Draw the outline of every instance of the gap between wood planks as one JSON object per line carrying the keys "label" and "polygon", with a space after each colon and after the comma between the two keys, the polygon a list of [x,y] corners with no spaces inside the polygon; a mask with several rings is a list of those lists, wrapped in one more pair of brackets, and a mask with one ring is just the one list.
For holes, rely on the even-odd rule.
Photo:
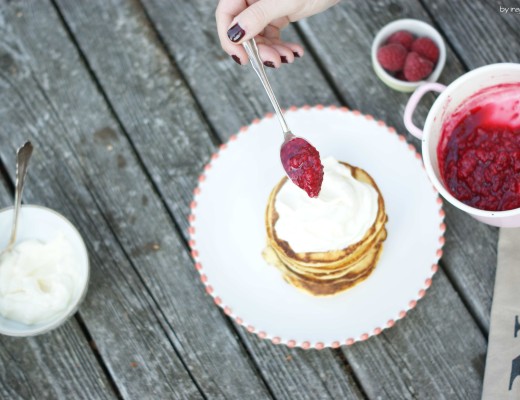
{"label": "gap between wood planks", "polygon": [[[151,176],[131,139],[97,77],[64,17],[59,7],[54,0],[50,0],[70,40],[77,50],[81,60],[99,92],[103,98],[109,110],[128,142],[137,160],[139,166],[149,181],[154,191],[173,224],[175,232],[181,241],[186,252],[190,253],[188,241]],[[173,349],[203,398],[207,398],[203,390],[195,378],[171,339],[168,330],[164,327],[163,323],[167,325],[171,333],[175,335],[175,331],[168,321],[162,310],[133,262],[118,239],[111,225],[107,222],[107,226],[111,231],[133,269],[160,313],[160,318],[154,313],[166,336]],[[160,45],[168,56],[168,60],[179,73],[181,80],[186,86],[196,105],[198,113],[207,124],[212,142],[217,147],[222,143],[215,132],[194,94],[166,47],[164,42],[157,31],[140,3],[139,3],[145,16],[157,38]],[[238,329],[226,315],[220,310],[221,315],[226,323],[230,328],[240,346],[249,357],[250,363],[261,379],[271,397],[275,398],[274,394],[261,372],[257,363],[238,333]],[[115,385],[115,382],[99,353],[95,352],[96,358],[100,364],[103,371],[107,373],[107,378],[111,384]],[[81,319],[81,326],[85,335],[94,346],[97,346],[86,326]],[[100,214],[106,220],[103,210],[96,204]],[[115,392],[120,396],[119,389]]]}
{"label": "gap between wood planks", "polygon": [[467,300],[465,296],[461,296],[460,293],[463,293],[460,286],[457,282],[453,275],[452,270],[445,267],[444,263],[441,258],[438,262],[439,268],[442,268],[448,280],[454,288],[458,296],[463,304],[476,323],[476,324],[483,335],[487,343],[487,341],[489,332],[489,328],[485,326],[476,313]]}
{"label": "gap between wood planks", "polygon": [[118,399],[124,399],[116,383],[113,379],[97,348],[96,344],[89,331],[81,315],[77,312],[74,316],[81,330],[90,346],[90,348],[101,368],[101,369],[106,376],[111,388]]}
{"label": "gap between wood planks", "polygon": [[14,183],[11,179],[8,172],[3,160],[0,159],[0,178],[5,184],[5,186],[9,194],[13,199],[14,197],[15,187]]}
{"label": "gap between wood planks", "polygon": [[[206,395],[192,374],[188,366],[183,359],[172,340],[169,332],[175,336],[175,331],[168,321],[162,310],[144,280],[121,242],[120,242],[116,233],[106,217],[102,209],[98,204],[94,195],[90,190],[90,186],[85,186],[86,189],[92,197],[93,201],[101,216],[104,220],[108,228],[114,237],[117,244],[121,249],[121,251],[135,272],[137,277],[140,281],[156,307],[159,311],[160,316],[154,311],[152,310],[153,315],[157,320],[163,331],[167,339],[179,360],[199,392],[204,399],[207,399]],[[88,328],[84,325],[86,332],[89,333]],[[168,327],[170,331],[164,326],[164,324]],[[92,343],[97,344],[92,339]],[[111,374],[110,376],[110,380],[112,380]],[[108,370],[105,365],[105,369]]]}

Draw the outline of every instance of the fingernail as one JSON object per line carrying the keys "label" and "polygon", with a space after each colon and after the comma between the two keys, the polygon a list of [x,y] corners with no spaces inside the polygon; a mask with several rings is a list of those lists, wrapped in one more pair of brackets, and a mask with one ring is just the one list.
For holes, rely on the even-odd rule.
{"label": "fingernail", "polygon": [[263,64],[267,67],[271,68],[275,68],[275,66],[273,62],[269,61],[265,61]]}
{"label": "fingernail", "polygon": [[298,58],[302,57],[298,54],[300,53],[294,52],[293,51],[294,57]]}
{"label": "fingernail", "polygon": [[231,56],[234,61],[238,64],[241,65],[241,61],[239,57],[235,55],[233,55]]}
{"label": "fingernail", "polygon": [[288,63],[287,57],[285,56],[281,56],[281,62],[284,63]]}
{"label": "fingernail", "polygon": [[237,23],[231,27],[227,32],[227,35],[231,41],[236,42],[243,38],[246,32],[242,29],[238,23]]}

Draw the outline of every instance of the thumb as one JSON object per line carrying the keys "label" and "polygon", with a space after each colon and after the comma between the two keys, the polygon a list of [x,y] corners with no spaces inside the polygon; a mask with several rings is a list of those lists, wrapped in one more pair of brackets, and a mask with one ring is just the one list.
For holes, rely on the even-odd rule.
{"label": "thumb", "polygon": [[292,14],[297,7],[297,2],[290,0],[259,0],[247,8],[235,17],[227,33],[230,40],[235,43],[241,43],[254,37],[258,34],[271,22],[276,19]]}

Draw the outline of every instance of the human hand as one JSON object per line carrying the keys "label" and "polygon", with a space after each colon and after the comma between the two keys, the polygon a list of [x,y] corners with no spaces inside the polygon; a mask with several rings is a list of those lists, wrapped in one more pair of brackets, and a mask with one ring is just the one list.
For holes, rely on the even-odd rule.
{"label": "human hand", "polygon": [[274,68],[280,67],[281,63],[292,63],[296,57],[302,57],[304,52],[302,45],[282,41],[280,37],[280,31],[290,23],[321,12],[338,3],[340,0],[220,0],[215,13],[218,32],[222,48],[239,64],[244,64],[248,63],[248,57],[241,43],[254,37],[258,45],[260,56],[266,66]]}

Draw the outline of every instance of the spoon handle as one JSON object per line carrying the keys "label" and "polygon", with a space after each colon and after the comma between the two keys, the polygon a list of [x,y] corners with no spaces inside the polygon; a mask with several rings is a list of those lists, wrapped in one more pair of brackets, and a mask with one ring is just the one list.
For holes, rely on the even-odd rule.
{"label": "spoon handle", "polygon": [[22,195],[29,162],[33,149],[31,142],[27,141],[17,150],[16,173],[15,201],[14,210],[14,216],[10,240],[8,246],[9,247],[13,246],[16,240],[17,226],[20,207],[21,207]]}
{"label": "spoon handle", "polygon": [[265,90],[272,104],[286,138],[292,135],[281,110],[265,72],[264,67],[259,55],[258,48],[256,42],[253,38],[248,41],[244,42],[243,45],[249,57],[252,66],[254,70],[260,79]]}

